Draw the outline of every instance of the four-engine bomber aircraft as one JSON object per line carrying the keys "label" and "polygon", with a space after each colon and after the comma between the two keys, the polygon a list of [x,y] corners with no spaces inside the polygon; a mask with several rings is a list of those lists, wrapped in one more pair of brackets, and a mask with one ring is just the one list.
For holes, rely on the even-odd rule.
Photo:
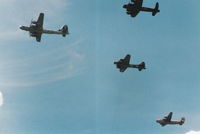
{"label": "four-engine bomber aircraft", "polygon": [[120,59],[119,61],[113,63],[117,65],[115,66],[121,71],[119,72],[123,72],[128,68],[138,68],[139,72],[140,71],[143,69],[147,69],[145,68],[145,64],[146,63],[142,62],[138,65],[136,65],[130,64],[130,61],[131,55],[127,54],[129,55],[126,55],[124,59]]}
{"label": "four-engine bomber aircraft", "polygon": [[63,28],[58,30],[59,31],[47,30],[43,29],[44,13],[40,13],[40,14],[37,21],[31,21],[31,23],[29,27],[25,26],[21,26],[20,29],[27,31],[29,31],[31,37],[35,37],[38,42],[42,41],[41,40],[41,36],[43,33],[48,34],[60,34],[64,37],[68,34],[69,34],[68,30],[68,26],[66,25],[63,26]]}
{"label": "four-engine bomber aircraft", "polygon": [[157,2],[155,7],[154,9],[152,8],[142,7],[143,1],[144,0],[131,0],[131,2],[125,5],[123,5],[123,9],[124,7],[127,11],[127,14],[131,15],[131,17],[133,17],[137,16],[137,15],[140,11],[151,12],[152,12],[152,16],[155,16],[159,11],[160,13],[159,7],[159,3]]}
{"label": "four-engine bomber aircraft", "polygon": [[175,125],[173,124],[183,125],[185,121],[185,119],[183,116],[180,121],[171,121],[172,115],[174,113],[170,112],[168,116],[166,116],[162,119],[160,120],[156,120],[156,122],[160,124],[162,126],[169,125],[167,124]]}

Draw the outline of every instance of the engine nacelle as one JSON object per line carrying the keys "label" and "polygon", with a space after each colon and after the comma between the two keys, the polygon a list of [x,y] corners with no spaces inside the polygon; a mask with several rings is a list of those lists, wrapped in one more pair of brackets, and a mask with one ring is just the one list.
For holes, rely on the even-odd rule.
{"label": "engine nacelle", "polygon": [[31,21],[32,24],[37,24],[37,21]]}
{"label": "engine nacelle", "polygon": [[128,8],[128,5],[123,5],[123,8]]}
{"label": "engine nacelle", "polygon": [[30,33],[31,38],[32,37],[36,37],[36,34],[32,33]]}

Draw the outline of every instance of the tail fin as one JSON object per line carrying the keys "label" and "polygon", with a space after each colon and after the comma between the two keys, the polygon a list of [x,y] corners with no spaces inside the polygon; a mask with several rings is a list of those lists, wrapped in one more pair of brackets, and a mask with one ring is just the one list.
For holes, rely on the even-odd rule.
{"label": "tail fin", "polygon": [[141,62],[138,67],[138,70],[141,71],[142,69],[146,69],[145,66],[145,62]]}
{"label": "tail fin", "polygon": [[152,13],[152,16],[155,16],[159,11],[160,13],[159,7],[159,3],[157,2],[155,7]]}
{"label": "tail fin", "polygon": [[62,36],[64,37],[68,34],[69,34],[68,30],[68,26],[66,25],[64,25],[62,29],[58,30],[62,32]]}
{"label": "tail fin", "polygon": [[185,121],[185,118],[183,116],[180,121],[180,124],[178,125],[183,125]]}

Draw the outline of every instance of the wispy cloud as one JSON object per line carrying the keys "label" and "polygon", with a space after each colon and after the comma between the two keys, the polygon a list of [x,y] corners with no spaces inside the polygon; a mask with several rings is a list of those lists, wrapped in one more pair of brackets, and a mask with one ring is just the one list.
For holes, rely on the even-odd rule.
{"label": "wispy cloud", "polygon": [[[61,45],[55,49],[47,49],[34,55],[30,55],[26,53],[23,53],[27,56],[22,57],[14,56],[5,52],[3,48],[0,59],[1,64],[0,69],[0,87],[26,86],[30,86],[59,80],[75,76],[83,71],[85,67],[84,68],[85,55],[79,52],[82,40],[79,40],[73,43],[65,45]],[[45,12],[45,20],[49,23],[44,25],[54,25],[54,23],[61,23],[65,20],[62,16],[65,12],[69,4],[69,0],[36,0],[32,1],[28,0],[0,0],[0,12],[1,20],[0,31],[4,31],[0,33],[0,45],[16,44],[12,42],[29,39],[24,37],[27,33],[20,30],[19,27],[21,25],[28,25],[32,18],[36,20],[40,12]],[[9,51],[13,51],[10,48]],[[1,47],[4,48],[4,46]]]}
{"label": "wispy cloud", "polygon": [[86,67],[85,60],[85,54],[83,54],[79,52],[81,43],[82,43],[82,39],[67,46],[45,51],[43,53],[39,55],[34,55],[31,57],[22,59],[20,58],[14,58],[13,57],[11,61],[1,61],[2,64],[0,68],[0,86],[3,87],[24,86],[31,86],[49,82],[56,81],[64,79],[73,77],[79,74],[84,71]]}
{"label": "wispy cloud", "polygon": [[67,9],[68,4],[68,0],[36,0],[32,1],[28,0],[1,0],[0,3],[0,12],[1,20],[0,31],[5,31],[0,33],[0,38],[1,42],[0,45],[5,44],[4,42],[7,41],[13,41],[17,40],[22,39],[25,33],[20,31],[19,26],[22,25],[29,24],[31,20],[31,18],[37,19],[39,13],[42,12],[47,13],[48,15],[47,19],[56,17],[58,19],[50,19],[52,20],[48,23],[54,23],[55,21],[59,21],[63,18],[58,15],[61,14]]}
{"label": "wispy cloud", "polygon": [[200,131],[192,131],[194,130],[188,132],[185,134],[200,134]]}

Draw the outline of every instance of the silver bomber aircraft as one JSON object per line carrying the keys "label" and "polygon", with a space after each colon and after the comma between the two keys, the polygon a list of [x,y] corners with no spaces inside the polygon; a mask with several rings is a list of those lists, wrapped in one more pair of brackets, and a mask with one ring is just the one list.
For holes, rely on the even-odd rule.
{"label": "silver bomber aircraft", "polygon": [[138,68],[139,71],[143,70],[141,69],[146,69],[145,66],[145,62],[142,62],[139,64],[138,65],[130,64],[130,61],[131,55],[127,54],[124,59],[120,59],[119,61],[113,63],[117,65],[115,66],[120,70],[118,71],[123,72],[128,68]]}
{"label": "silver bomber aircraft", "polygon": [[37,21],[31,21],[31,23],[29,27],[27,26],[21,26],[20,29],[25,31],[29,31],[31,37],[35,37],[37,39],[35,40],[39,42],[41,41],[41,37],[43,33],[48,34],[59,34],[63,36],[64,37],[68,34],[69,34],[68,30],[68,26],[66,25],[63,26],[63,28],[56,31],[51,30],[47,30],[43,29],[44,13],[40,13],[40,14]]}
{"label": "silver bomber aircraft", "polygon": [[143,7],[142,8],[143,0],[131,0],[131,3],[130,3],[123,5],[123,9],[124,7],[127,11],[127,14],[131,15],[131,17],[136,17],[140,11],[151,12],[152,12],[152,16],[154,16],[159,12],[160,12],[159,8],[159,4],[157,1],[155,8],[151,8]]}
{"label": "silver bomber aircraft", "polygon": [[171,111],[167,117],[166,115],[163,119],[159,120],[156,120],[157,124],[158,123],[162,126],[169,125],[167,124],[173,125],[178,124],[179,125],[183,125],[185,121],[185,119],[183,116],[180,121],[173,121],[171,120],[172,116],[173,113]]}

